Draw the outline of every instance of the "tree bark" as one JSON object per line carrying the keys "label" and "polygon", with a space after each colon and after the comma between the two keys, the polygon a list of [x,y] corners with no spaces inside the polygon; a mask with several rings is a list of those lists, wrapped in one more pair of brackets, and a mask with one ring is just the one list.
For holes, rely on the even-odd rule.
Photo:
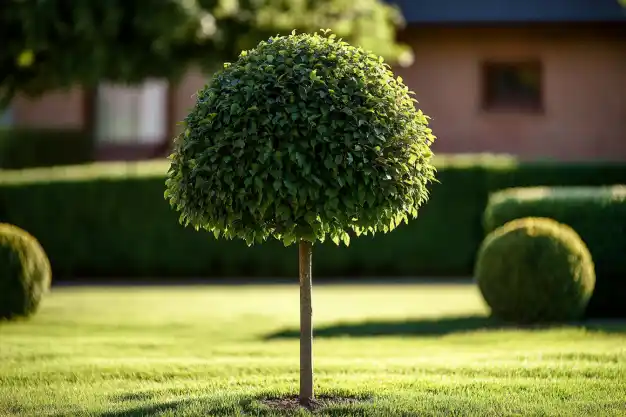
{"label": "tree bark", "polygon": [[299,399],[301,405],[308,406],[313,398],[313,372],[312,349],[312,341],[313,337],[312,330],[312,243],[302,240],[299,242],[299,267],[300,289],[300,384]]}

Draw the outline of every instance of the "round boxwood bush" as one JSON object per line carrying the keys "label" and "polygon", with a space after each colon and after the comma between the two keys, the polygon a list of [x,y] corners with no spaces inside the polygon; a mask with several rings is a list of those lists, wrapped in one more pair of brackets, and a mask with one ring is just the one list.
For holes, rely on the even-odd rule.
{"label": "round boxwood bush", "polygon": [[577,233],[570,227],[548,218],[523,218],[509,222],[490,233],[483,242],[479,250],[475,268],[475,276],[480,290],[495,317],[508,321],[524,324],[573,320],[580,318],[584,311],[592,294],[595,284],[594,264],[588,249]]}
{"label": "round boxwood bush", "polygon": [[38,309],[42,296],[50,288],[51,274],[50,263],[42,247],[34,237],[25,231],[13,225],[7,224],[0,224],[0,319],[12,319],[18,317],[24,317],[32,315]]}
{"label": "round boxwood bush", "polygon": [[274,237],[289,245],[300,240],[311,242],[329,237],[336,243],[349,241],[349,232],[360,233],[388,232],[417,212],[428,196],[427,183],[435,178],[430,146],[434,138],[425,115],[415,107],[411,92],[379,57],[334,38],[316,33],[274,37],[262,42],[253,50],[243,51],[236,62],[225,65],[197,95],[196,103],[184,122],[184,129],[175,141],[167,183],[166,197],[181,214],[181,222],[231,238],[241,238],[250,244]]}

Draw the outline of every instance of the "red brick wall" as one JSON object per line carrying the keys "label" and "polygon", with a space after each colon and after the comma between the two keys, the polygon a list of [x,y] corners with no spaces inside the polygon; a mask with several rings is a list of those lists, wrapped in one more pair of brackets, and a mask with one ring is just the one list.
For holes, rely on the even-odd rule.
{"label": "red brick wall", "polygon": [[177,86],[174,95],[174,101],[173,105],[174,111],[173,117],[176,123],[182,121],[187,115],[190,110],[194,105],[196,100],[196,92],[203,87],[208,80],[208,78],[197,69],[191,69]]}
{"label": "red brick wall", "polygon": [[75,128],[80,129],[84,127],[85,120],[86,116],[84,110],[84,97],[83,93],[80,89],[76,88],[66,92],[57,92],[49,93],[42,97],[37,99],[31,99],[23,97],[17,97],[12,105],[13,109],[13,116],[14,124],[21,126],[36,127]]}
{"label": "red brick wall", "polygon": [[[507,152],[530,158],[545,157],[565,160],[599,158],[626,160],[626,26],[603,31],[598,28],[562,27],[540,28],[414,28],[406,30],[402,35],[403,40],[411,44],[415,52],[415,63],[410,67],[395,70],[415,92],[420,108],[432,118],[432,128],[438,137],[434,149],[440,152]],[[482,87],[480,81],[481,61],[486,60],[512,60],[538,58],[543,62],[545,112],[532,114],[520,112],[496,113],[486,111],[481,108]]]}

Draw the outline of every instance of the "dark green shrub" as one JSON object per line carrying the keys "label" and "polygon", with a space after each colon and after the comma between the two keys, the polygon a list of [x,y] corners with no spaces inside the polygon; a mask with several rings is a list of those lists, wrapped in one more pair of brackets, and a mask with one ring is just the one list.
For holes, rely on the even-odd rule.
{"label": "dark green shrub", "polygon": [[486,185],[490,192],[515,187],[548,186],[602,186],[622,183],[626,182],[626,162],[598,161],[568,162],[548,161],[524,161],[517,163],[512,163],[505,166],[501,166],[496,169],[490,169]]}
{"label": "dark green shrub", "polygon": [[573,228],[581,237],[588,247],[594,260],[596,275],[596,287],[587,312],[588,317],[626,317],[626,304],[623,296],[626,292],[626,210],[626,186],[612,186],[610,187],[541,187],[510,189],[494,193],[490,198],[484,216],[485,227],[488,232],[514,219],[531,216],[552,218]]}
{"label": "dark green shrub", "polygon": [[[163,183],[169,165],[164,161],[132,163],[101,163],[71,167],[59,167],[0,172],[0,221],[16,224],[34,234],[46,249],[56,277],[67,279],[75,277],[158,277],[205,277],[236,276],[281,277],[292,276],[297,271],[296,250],[273,241],[247,248],[244,242],[217,240],[176,224],[178,216],[163,204]],[[434,159],[439,183],[432,183],[429,203],[421,208],[418,218],[390,233],[353,239],[349,247],[337,246],[330,241],[316,246],[315,272],[319,279],[349,278],[357,276],[468,276],[472,274],[476,253],[484,235],[482,220],[489,193],[499,187],[560,184],[573,185],[594,185],[626,182],[626,164],[600,162],[584,164],[560,163],[545,164],[521,163],[508,156],[472,155],[437,155]],[[592,303],[603,284],[599,281]]]}
{"label": "dark green shrub", "polygon": [[55,129],[11,128],[0,129],[0,168],[7,169],[15,169],[86,163],[94,158],[94,144],[92,138],[87,134],[79,130]]}
{"label": "dark green shrub", "polygon": [[475,277],[479,288],[493,315],[501,319],[522,324],[575,320],[582,316],[593,291],[595,282],[594,265],[588,249],[574,230],[551,219],[530,217],[512,221],[496,229],[487,236],[479,249],[475,270]]}
{"label": "dark green shrub", "polygon": [[8,224],[0,224],[0,319],[12,319],[18,317],[26,317],[35,313],[39,306],[43,294],[49,289],[51,277],[50,265],[44,250],[36,239],[28,233],[18,227]]}

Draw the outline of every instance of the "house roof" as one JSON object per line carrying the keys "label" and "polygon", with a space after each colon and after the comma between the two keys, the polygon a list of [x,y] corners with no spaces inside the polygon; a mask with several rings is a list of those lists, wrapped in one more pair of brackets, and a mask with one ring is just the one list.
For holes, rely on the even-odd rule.
{"label": "house roof", "polygon": [[511,23],[552,22],[626,22],[626,9],[619,4],[619,0],[385,0],[399,6],[402,11],[407,23]]}

